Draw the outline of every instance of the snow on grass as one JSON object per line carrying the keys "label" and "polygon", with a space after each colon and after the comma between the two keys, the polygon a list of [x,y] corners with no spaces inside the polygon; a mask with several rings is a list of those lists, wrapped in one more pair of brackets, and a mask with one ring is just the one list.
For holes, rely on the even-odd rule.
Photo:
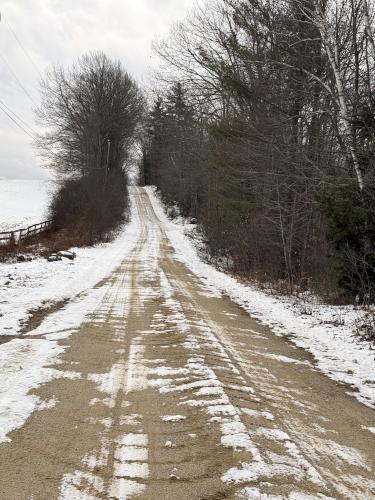
{"label": "snow on grass", "polygon": [[[310,315],[303,315],[299,305],[295,303],[295,299],[288,297],[276,297],[258,289],[255,285],[245,284],[205,263],[198,254],[197,248],[185,233],[185,229],[190,227],[180,219],[174,222],[169,220],[153,187],[146,187],[156,214],[164,224],[168,236],[175,250],[176,258],[185,263],[192,272],[198,275],[211,290],[227,294],[232,300],[240,305],[253,317],[270,327],[275,334],[288,336],[296,345],[305,349],[314,355],[318,368],[332,379],[349,384],[358,391],[354,394],[361,402],[371,407],[375,407],[375,359],[374,352],[367,343],[359,342],[355,336],[351,327],[359,314],[351,307],[328,306],[316,303]],[[337,323],[345,323],[338,327]]]}
{"label": "snow on grass", "polygon": [[6,231],[24,228],[30,225],[41,222],[47,219],[47,210],[51,192],[53,189],[53,185],[50,181],[44,180],[14,180],[0,179],[0,231]]}

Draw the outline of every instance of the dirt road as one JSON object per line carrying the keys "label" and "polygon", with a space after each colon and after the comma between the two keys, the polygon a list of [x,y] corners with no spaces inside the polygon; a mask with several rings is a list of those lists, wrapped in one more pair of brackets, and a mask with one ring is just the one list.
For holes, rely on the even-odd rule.
{"label": "dirt road", "polygon": [[135,497],[149,499],[217,499],[232,498],[271,499],[288,498],[297,500],[316,498],[375,499],[374,463],[375,455],[375,435],[361,427],[374,427],[374,412],[346,394],[346,389],[315,370],[311,358],[304,352],[257,323],[228,299],[217,296],[180,262],[176,260],[162,224],[155,215],[146,192],[133,187],[132,195],[141,220],[140,236],[132,254],[99,287],[108,287],[94,313],[67,339],[59,342],[68,346],[54,369],[75,372],[74,376],[51,381],[34,392],[46,401],[53,396],[55,403],[33,413],[24,426],[10,434],[11,442],[0,444],[0,498],[4,500],[101,499],[122,499]]}

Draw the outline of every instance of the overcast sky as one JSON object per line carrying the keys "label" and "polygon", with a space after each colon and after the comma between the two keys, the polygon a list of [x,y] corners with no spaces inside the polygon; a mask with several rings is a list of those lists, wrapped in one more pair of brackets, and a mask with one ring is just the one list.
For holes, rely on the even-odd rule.
{"label": "overcast sky", "polygon": [[[0,24],[0,107],[6,106],[15,113],[30,127],[34,127],[33,107],[39,102],[38,81],[41,73],[54,63],[69,65],[83,53],[94,50],[103,50],[108,56],[121,60],[125,68],[140,82],[147,81],[147,75],[156,64],[156,59],[152,52],[151,46],[154,38],[168,33],[171,22],[183,18],[185,14],[194,4],[194,0],[6,0],[1,2],[0,9],[2,17]],[[21,130],[0,109],[0,178],[42,178],[47,174],[42,170],[31,145],[31,139]]]}

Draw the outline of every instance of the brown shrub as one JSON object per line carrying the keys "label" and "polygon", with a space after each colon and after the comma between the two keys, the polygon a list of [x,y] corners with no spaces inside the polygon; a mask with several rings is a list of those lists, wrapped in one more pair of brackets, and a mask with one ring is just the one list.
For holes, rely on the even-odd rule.
{"label": "brown shrub", "polygon": [[105,241],[109,239],[112,233],[125,218],[128,203],[126,177],[122,171],[112,171],[106,179],[102,172],[86,176],[79,179],[71,179],[64,182],[53,198],[50,208],[50,217],[53,221],[53,229],[57,231],[63,231],[73,237],[76,245],[90,245],[100,241]]}

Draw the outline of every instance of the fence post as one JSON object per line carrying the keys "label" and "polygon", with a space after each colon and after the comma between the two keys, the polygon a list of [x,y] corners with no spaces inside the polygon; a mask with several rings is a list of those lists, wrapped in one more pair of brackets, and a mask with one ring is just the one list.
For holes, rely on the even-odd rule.
{"label": "fence post", "polygon": [[16,242],[15,237],[15,233],[16,232],[12,231],[10,236],[9,243],[10,246],[15,246]]}

